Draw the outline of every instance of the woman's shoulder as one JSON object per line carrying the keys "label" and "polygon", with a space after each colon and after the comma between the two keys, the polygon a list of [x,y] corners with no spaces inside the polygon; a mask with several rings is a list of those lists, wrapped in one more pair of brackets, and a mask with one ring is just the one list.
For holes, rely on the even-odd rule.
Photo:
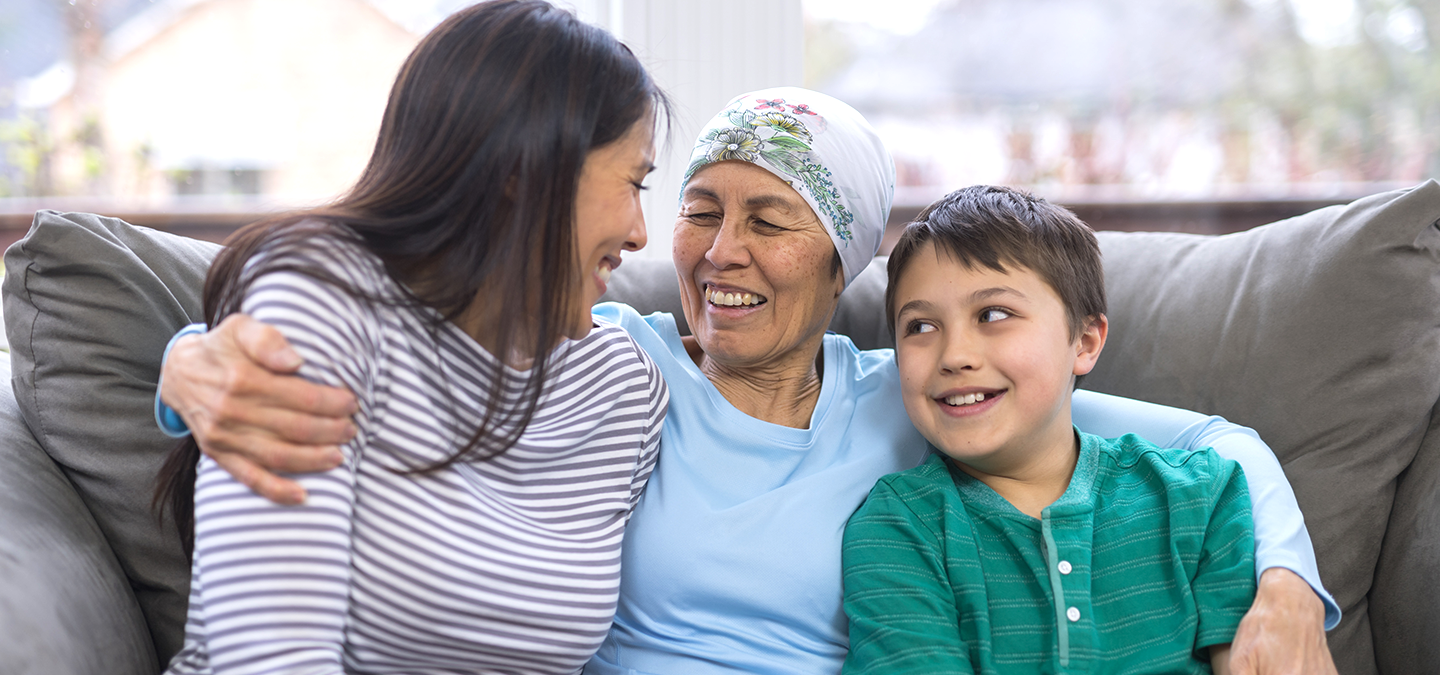
{"label": "woman's shoulder", "polygon": [[857,396],[871,390],[881,396],[893,396],[899,402],[899,379],[893,349],[859,350],[849,337],[839,333],[826,333],[825,346],[826,369],[839,377],[847,389],[853,389],[852,394]]}
{"label": "woman's shoulder", "polygon": [[653,362],[630,333],[618,323],[596,313],[593,317],[592,328],[586,336],[571,342],[571,348],[567,353],[567,359],[591,360],[603,353],[619,353],[648,364]]}
{"label": "woman's shoulder", "polygon": [[315,218],[308,218],[277,226],[270,231],[251,259],[246,262],[246,269],[251,275],[268,272],[304,270],[369,289],[379,286],[388,286],[389,276],[385,271],[383,262],[365,246],[359,235],[340,222]]}
{"label": "woman's shoulder", "polygon": [[[570,342],[562,357],[565,361],[567,370],[577,368],[590,373],[608,372],[613,377],[642,377],[663,386],[663,380],[654,361],[629,332],[618,324],[597,314],[594,318],[593,327],[585,337]],[[631,366],[631,370],[623,372],[614,370],[618,367]]]}
{"label": "woman's shoulder", "polygon": [[598,326],[601,322],[620,327],[626,333],[667,373],[675,368],[694,367],[689,362],[678,358],[676,354],[683,353],[684,349],[675,317],[669,313],[657,312],[647,315],[642,315],[632,307],[623,303],[606,302],[595,305],[591,310]]}
{"label": "woman's shoulder", "polygon": [[276,226],[245,263],[241,278],[243,293],[238,310],[287,332],[287,338],[330,344],[335,352],[369,353],[378,348],[387,318],[404,305],[404,290],[388,276],[380,259],[364,247],[358,236],[343,226],[314,218]]}

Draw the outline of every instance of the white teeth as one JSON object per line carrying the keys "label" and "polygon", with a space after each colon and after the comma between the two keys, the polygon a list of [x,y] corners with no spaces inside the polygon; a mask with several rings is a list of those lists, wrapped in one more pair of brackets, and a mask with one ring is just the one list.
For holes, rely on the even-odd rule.
{"label": "white teeth", "polygon": [[596,274],[600,279],[603,282],[608,284],[613,270],[607,265],[602,263],[602,264],[596,267]]}
{"label": "white teeth", "polygon": [[756,305],[760,304],[764,301],[763,297],[756,294],[746,293],[731,293],[715,291],[706,291],[706,298],[710,303],[721,306],[739,306]]}
{"label": "white teeth", "polygon": [[945,401],[948,405],[955,406],[959,406],[972,405],[985,400],[985,394],[981,393],[974,393],[963,395],[954,395],[946,397]]}

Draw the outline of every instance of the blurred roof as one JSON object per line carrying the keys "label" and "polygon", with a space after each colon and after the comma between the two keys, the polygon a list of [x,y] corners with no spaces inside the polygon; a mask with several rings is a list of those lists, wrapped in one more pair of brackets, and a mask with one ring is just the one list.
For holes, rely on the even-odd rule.
{"label": "blurred roof", "polygon": [[1245,31],[1235,31],[1230,23],[1249,10],[1243,3],[1205,0],[955,0],[936,7],[928,24],[912,36],[884,36],[877,47],[865,49],[821,88],[865,110],[920,108],[967,103],[1005,104],[1064,103],[1081,107],[1122,99],[1137,103],[1190,104],[1217,98],[1243,75]]}
{"label": "blurred roof", "polygon": [[[113,62],[121,59],[182,19],[188,10],[199,5],[222,0],[117,0],[106,7],[105,19],[116,26],[106,33],[102,53],[106,60]],[[14,100],[19,109],[35,109],[48,107],[69,93],[76,79],[71,62],[62,53],[42,71],[16,81]],[[414,2],[398,2],[394,0],[356,0],[374,7],[397,24],[411,32],[427,30],[437,14],[453,2],[449,0],[422,0]],[[63,44],[66,38],[62,22],[55,40]]]}

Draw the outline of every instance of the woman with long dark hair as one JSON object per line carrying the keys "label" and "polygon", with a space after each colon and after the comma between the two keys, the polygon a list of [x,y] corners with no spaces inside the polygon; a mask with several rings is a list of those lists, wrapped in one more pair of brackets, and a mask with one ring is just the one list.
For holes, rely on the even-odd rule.
{"label": "woman with long dark hair", "polygon": [[240,311],[278,329],[304,358],[303,377],[356,393],[355,437],[341,448],[345,460],[336,470],[296,477],[310,495],[304,506],[279,507],[252,492],[186,442],[166,463],[157,499],[171,507],[194,556],[186,646],[171,662],[168,673],[297,672],[576,672],[597,649],[611,622],[618,593],[621,535],[655,461],[668,393],[654,364],[619,327],[594,323],[590,311],[621,255],[646,243],[638,193],[653,161],[653,130],[665,100],[634,55],[607,33],[539,0],[495,0],[450,16],[421,41],[398,74],[370,162],[353,190],[329,206],[252,225],[234,235],[206,278],[204,300],[209,325]]}

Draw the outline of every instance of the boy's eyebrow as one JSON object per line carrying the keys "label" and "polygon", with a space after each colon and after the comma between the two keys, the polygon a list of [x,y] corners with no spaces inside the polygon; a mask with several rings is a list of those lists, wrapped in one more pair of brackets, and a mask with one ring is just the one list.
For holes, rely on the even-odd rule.
{"label": "boy's eyebrow", "polygon": [[976,290],[970,296],[970,302],[975,303],[984,301],[988,299],[999,295],[1012,294],[1017,296],[1022,299],[1028,298],[1025,294],[1013,288],[1002,286]]}
{"label": "boy's eyebrow", "polygon": [[904,303],[896,312],[896,317],[901,316],[910,311],[925,310],[933,310],[935,305],[927,300],[917,299]]}

